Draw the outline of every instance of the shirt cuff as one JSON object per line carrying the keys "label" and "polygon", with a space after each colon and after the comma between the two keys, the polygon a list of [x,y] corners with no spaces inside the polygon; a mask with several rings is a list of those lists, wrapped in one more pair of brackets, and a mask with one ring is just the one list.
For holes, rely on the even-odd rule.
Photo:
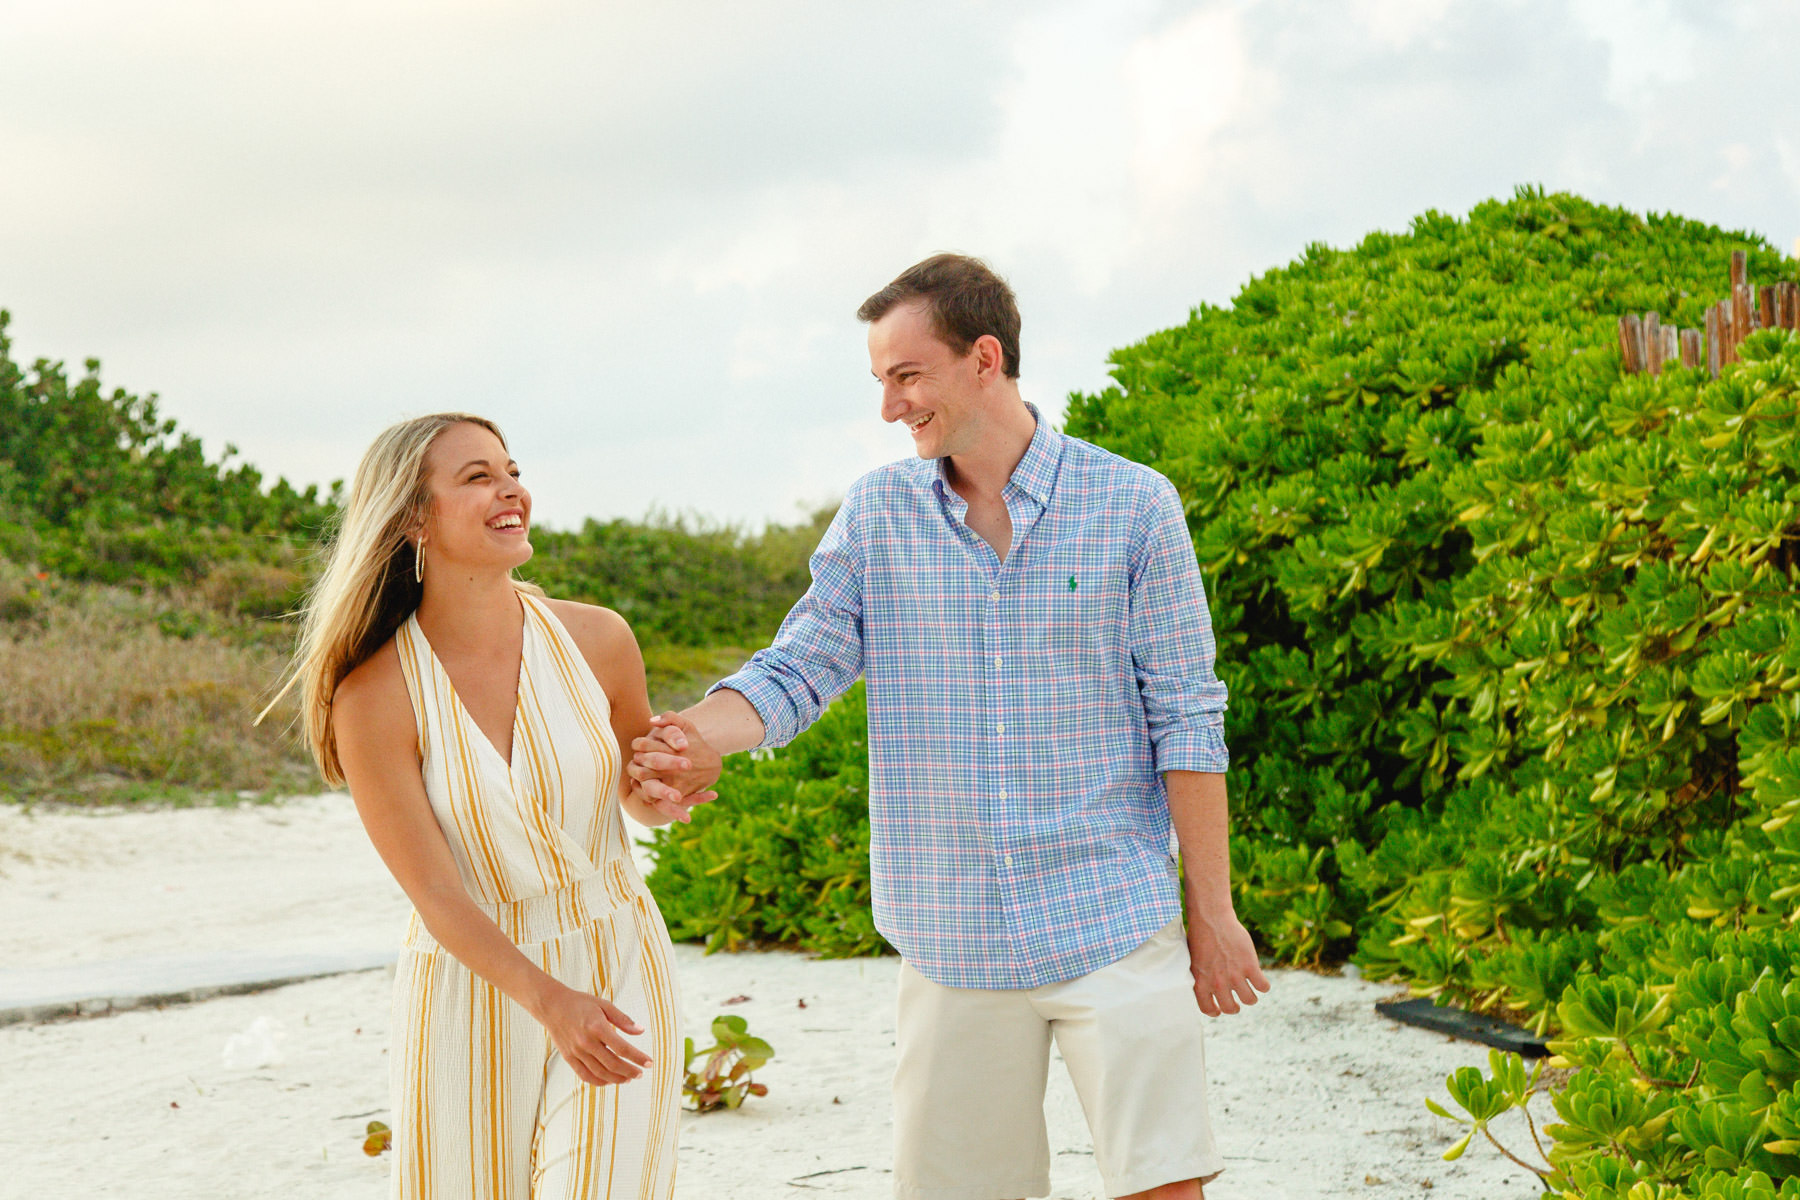
{"label": "shirt cuff", "polygon": [[1157,774],[1172,770],[1179,770],[1223,774],[1228,771],[1230,756],[1224,739],[1222,718],[1203,723],[1194,722],[1164,731],[1154,744]]}
{"label": "shirt cuff", "polygon": [[795,707],[780,686],[760,671],[741,669],[713,685],[706,691],[708,696],[722,689],[734,690],[743,695],[757,713],[764,727],[764,738],[755,749],[784,746],[801,732]]}

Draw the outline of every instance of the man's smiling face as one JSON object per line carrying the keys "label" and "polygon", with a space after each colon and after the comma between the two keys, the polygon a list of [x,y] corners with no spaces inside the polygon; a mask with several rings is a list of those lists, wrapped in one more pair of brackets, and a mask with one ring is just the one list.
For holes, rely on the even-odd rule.
{"label": "man's smiling face", "polygon": [[959,355],[938,337],[924,303],[899,304],[869,326],[868,336],[871,370],[882,386],[881,418],[905,424],[911,432],[916,452],[921,458],[938,458],[969,451],[979,424],[975,350]]}

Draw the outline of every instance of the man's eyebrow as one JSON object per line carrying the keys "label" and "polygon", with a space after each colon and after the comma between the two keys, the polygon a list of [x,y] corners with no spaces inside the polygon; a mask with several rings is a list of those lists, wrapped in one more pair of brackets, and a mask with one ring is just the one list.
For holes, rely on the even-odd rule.
{"label": "man's eyebrow", "polygon": [[[914,360],[906,360],[899,363],[892,365],[886,370],[885,375],[890,376],[904,369],[911,368],[918,368],[921,364]],[[884,375],[873,373],[877,379],[881,379]]]}

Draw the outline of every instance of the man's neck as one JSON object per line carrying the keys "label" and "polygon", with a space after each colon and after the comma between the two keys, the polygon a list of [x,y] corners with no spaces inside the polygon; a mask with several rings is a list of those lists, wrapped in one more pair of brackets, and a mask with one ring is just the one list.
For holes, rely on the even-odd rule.
{"label": "man's neck", "polygon": [[1001,406],[992,423],[984,430],[978,447],[970,452],[950,455],[946,463],[946,477],[952,488],[967,501],[983,498],[997,498],[1031,445],[1037,426],[1033,413],[1015,393],[1013,397]]}

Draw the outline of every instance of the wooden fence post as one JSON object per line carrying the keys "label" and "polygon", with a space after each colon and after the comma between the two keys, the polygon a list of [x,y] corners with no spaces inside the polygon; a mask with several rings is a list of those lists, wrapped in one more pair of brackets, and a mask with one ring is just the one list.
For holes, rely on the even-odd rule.
{"label": "wooden fence post", "polygon": [[1705,309],[1705,341],[1706,367],[1711,377],[1717,378],[1723,365],[1722,350],[1722,324],[1719,306],[1715,305]]}
{"label": "wooden fence post", "polygon": [[1634,314],[1628,313],[1620,318],[1618,332],[1624,373],[1636,373],[1642,369],[1642,363],[1638,353],[1638,338],[1639,318]]}
{"label": "wooden fence post", "polygon": [[1692,369],[1698,368],[1702,363],[1701,331],[1697,329],[1680,329],[1680,358],[1683,366]]}
{"label": "wooden fence post", "polygon": [[1663,340],[1661,334],[1660,315],[1653,311],[1645,314],[1641,326],[1643,336],[1644,364],[1650,374],[1659,376],[1663,363]]}

